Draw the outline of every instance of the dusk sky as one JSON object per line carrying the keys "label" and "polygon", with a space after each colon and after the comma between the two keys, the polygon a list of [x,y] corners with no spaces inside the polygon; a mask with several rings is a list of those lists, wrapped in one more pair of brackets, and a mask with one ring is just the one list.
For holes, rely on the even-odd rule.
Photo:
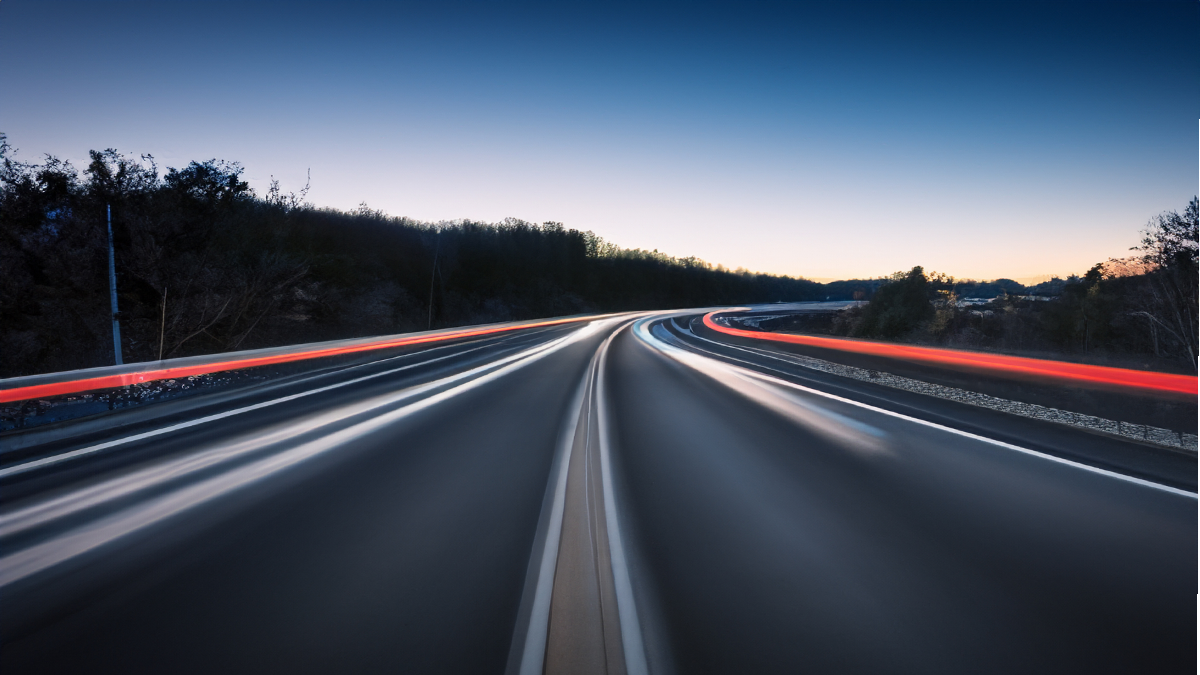
{"label": "dusk sky", "polygon": [[391,214],[432,221],[453,219],[559,221],[621,245],[701,258],[715,264],[819,279],[882,276],[917,264],[960,277],[991,278],[1081,273],[1098,261],[1126,255],[1148,218],[1166,209],[1182,210],[1197,191],[1198,74],[1195,39],[1200,23],[1198,3],[972,3],[660,4],[651,9],[635,4],[140,2],[1,0],[0,31],[5,63],[0,73],[0,128],[27,161],[52,153],[85,167],[87,149],[115,148],[129,154],[152,153],[163,168],[214,157],[242,162],[250,183],[261,195],[273,174],[285,190],[299,190],[311,169],[311,203],[349,210],[362,202]]}

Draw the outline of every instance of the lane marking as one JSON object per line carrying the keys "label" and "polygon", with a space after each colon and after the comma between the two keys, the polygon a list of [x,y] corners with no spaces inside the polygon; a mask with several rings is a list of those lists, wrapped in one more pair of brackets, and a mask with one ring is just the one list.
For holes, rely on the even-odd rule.
{"label": "lane marking", "polygon": [[622,643],[628,675],[647,675],[649,670],[625,552],[624,542],[617,517],[610,456],[609,425],[607,408],[605,404],[605,383],[604,372],[611,343],[624,327],[623,326],[608,337],[600,348],[595,379],[595,396],[605,519],[609,543],[610,560],[616,598]]}
{"label": "lane marking", "polygon": [[662,341],[650,334],[645,324],[655,319],[644,319],[634,324],[635,334],[648,346],[659,351],[692,368],[704,372],[706,365],[697,359],[725,368],[742,371],[749,376],[779,386],[783,386],[871,411],[887,416],[1012,450],[1017,452],[1141,486],[1196,500],[1197,494],[1176,488],[1055,456],[895,412],[763,374],[753,370],[732,365],[707,356],[685,351]]}
{"label": "lane marking", "polygon": [[[692,338],[724,348],[746,352],[805,369],[909,392],[1046,422],[1066,425],[1194,453],[1197,449],[1185,441],[1195,435],[1177,433],[1169,429],[1118,421],[1029,403],[1010,400],[970,391],[881,372],[879,378],[865,376],[868,370],[827,361],[807,356],[787,353],[789,358],[783,358],[779,354],[760,348],[723,343],[698,335],[686,328],[678,329]],[[742,361],[722,354],[726,358]],[[766,366],[760,366],[779,372]]]}
{"label": "lane marking", "polygon": [[128,496],[149,488],[163,485],[199,471],[209,469],[251,454],[265,447],[280,443],[349,418],[403,402],[525,357],[535,355],[555,344],[549,343],[504,358],[464,372],[411,388],[347,405],[297,421],[292,421],[246,435],[235,441],[220,443],[209,449],[175,458],[31,505],[0,516],[0,539],[74,513],[98,506],[108,501]]}
{"label": "lane marking", "polygon": [[572,450],[578,431],[585,397],[590,387],[592,375],[590,365],[572,399],[568,421],[563,429],[556,455],[553,482],[554,488],[545,539],[541,552],[528,626],[521,648],[521,653],[516,672],[522,675],[540,675],[543,671],[549,628],[550,610],[562,532],[565,507],[565,495]]}
{"label": "lane marking", "polygon": [[[574,333],[550,343],[440,381],[444,383],[466,379],[470,373],[478,376],[430,396],[289,449],[278,452],[174,491],[142,502],[48,540],[0,558],[0,588],[43,571],[224,495],[257,482],[309,459],[363,437],[408,416],[493,381],[543,358],[576,341]],[[495,365],[508,362],[499,368]]]}
{"label": "lane marking", "polygon": [[705,326],[720,333],[753,339],[798,344],[841,351],[948,366],[1002,376],[1014,375],[1071,382],[1077,385],[1099,385],[1139,389],[1176,394],[1197,395],[1197,377],[1193,376],[1072,363],[1005,355],[863,341],[840,338],[743,330],[717,324],[712,317],[719,312],[712,312],[705,315],[702,320]]}
{"label": "lane marking", "polygon": [[[49,456],[44,458],[0,469],[0,480],[36,469],[75,459],[117,446],[173,432],[298,399],[429,364],[483,349],[490,345],[483,345],[467,350],[451,354],[389,370],[251,405],[195,419],[74,450]],[[401,355],[362,366],[382,363],[388,360],[410,357],[423,352]],[[433,348],[445,349],[453,346]]]}
{"label": "lane marking", "polygon": [[[513,650],[521,649],[516,662],[511,654],[507,672],[523,675],[540,675],[544,670],[549,634],[550,613],[554,592],[558,558],[564,525],[565,501],[571,457],[585,413],[587,426],[583,431],[585,472],[589,471],[589,455],[596,397],[596,380],[602,353],[615,335],[632,321],[623,318],[589,324],[596,332],[606,329],[614,323],[625,322],[613,331],[593,355],[571,402],[569,422],[565,425],[555,461],[554,495],[549,514],[547,535],[543,543],[528,624],[523,641],[518,642],[519,630],[514,632]],[[590,533],[592,528],[590,499],[584,499],[588,504],[587,523]],[[591,479],[584,475],[584,490],[591,491]],[[618,620],[623,626],[628,622],[623,620],[618,605]],[[592,532],[588,537],[594,547],[596,537]],[[632,596],[626,603],[627,607],[633,608]],[[640,635],[634,614],[634,630]],[[628,641],[622,628],[622,642]]]}

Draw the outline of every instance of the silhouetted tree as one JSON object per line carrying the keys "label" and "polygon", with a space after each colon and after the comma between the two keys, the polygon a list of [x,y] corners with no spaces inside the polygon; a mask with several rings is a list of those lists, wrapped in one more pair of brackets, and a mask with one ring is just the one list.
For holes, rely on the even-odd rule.
{"label": "silhouetted tree", "polygon": [[[923,323],[933,318],[934,310],[931,300],[932,289],[922,267],[918,266],[906,273],[897,272],[889,282],[879,287],[863,312],[858,324],[853,331],[854,335],[869,337],[898,338],[915,330]],[[943,283],[947,282],[943,279],[939,279]]]}
{"label": "silhouetted tree", "polygon": [[228,350],[405,331],[447,326],[593,312],[822,298],[822,286],[802,279],[728,271],[694,259],[620,248],[595,235],[552,222],[536,224],[511,218],[499,223],[457,221],[434,224],[389,217],[364,205],[351,212],[315,208],[304,201],[308,189],[286,194],[275,180],[261,199],[245,184],[239,164],[212,159],[159,173],[153,157],[130,158],[114,150],[94,151],[82,176],[68,163],[49,156],[39,165],[16,161],[5,138],[0,141],[0,377],[110,364],[104,207],[112,204],[124,353],[131,362]]}
{"label": "silhouetted tree", "polygon": [[1140,260],[1148,271],[1145,277],[1146,307],[1135,312],[1152,322],[1156,331],[1160,330],[1182,346],[1195,369],[1197,360],[1198,309],[1197,305],[1199,268],[1197,263],[1200,222],[1200,209],[1194,196],[1182,215],[1174,211],[1165,212],[1152,219],[1144,230],[1141,245],[1135,249],[1140,252]]}

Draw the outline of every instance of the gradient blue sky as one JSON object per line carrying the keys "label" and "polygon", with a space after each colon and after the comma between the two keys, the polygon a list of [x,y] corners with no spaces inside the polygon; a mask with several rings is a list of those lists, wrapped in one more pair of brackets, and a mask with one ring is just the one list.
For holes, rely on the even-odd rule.
{"label": "gradient blue sky", "polygon": [[0,129],[28,160],[49,152],[84,166],[87,149],[113,147],[130,154],[153,153],[163,167],[214,157],[240,161],[260,194],[273,174],[287,190],[298,190],[312,169],[311,202],[345,209],[360,204],[424,220],[524,218],[592,230],[613,242],[750,269],[818,278],[876,276],[917,265],[962,277],[993,278],[1075,273],[1109,257],[1126,255],[1147,218],[1165,209],[1181,209],[1196,192],[1200,67],[1194,48],[1200,16],[1197,3],[1002,3],[632,4],[145,2],[1,0],[0,31],[5,63],[0,72]]}

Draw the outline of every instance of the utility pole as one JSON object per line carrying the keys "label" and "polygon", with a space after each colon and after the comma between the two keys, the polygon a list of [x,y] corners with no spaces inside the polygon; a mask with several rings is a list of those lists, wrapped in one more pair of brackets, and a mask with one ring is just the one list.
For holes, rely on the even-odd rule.
{"label": "utility pole", "polygon": [[440,252],[440,227],[436,235],[435,255],[433,261],[433,268],[431,272],[430,293],[428,316],[428,323],[427,330],[430,330],[432,325],[432,307],[434,291],[434,281],[437,270],[437,265],[438,255]]}
{"label": "utility pole", "polygon": [[107,205],[109,278],[112,315],[112,321],[115,361],[116,365],[123,365],[119,322],[118,317],[118,303],[116,287],[113,235],[111,224],[111,205]]}

